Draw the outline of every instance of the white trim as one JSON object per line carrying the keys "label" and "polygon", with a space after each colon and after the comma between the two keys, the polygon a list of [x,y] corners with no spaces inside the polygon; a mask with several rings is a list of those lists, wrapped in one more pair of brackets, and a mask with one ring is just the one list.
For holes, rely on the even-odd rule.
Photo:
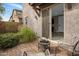
{"label": "white trim", "polygon": [[64,41],[65,39],[65,5],[67,4],[64,4],[64,15],[63,13],[64,19]]}
{"label": "white trim", "polygon": [[49,8],[49,38],[52,39],[52,26],[51,22],[52,16],[51,17],[52,13],[51,15],[52,11],[51,13],[51,8]]}
{"label": "white trim", "polygon": [[44,8],[46,9],[42,9],[41,12],[41,18],[43,21],[42,16],[42,11],[48,9],[49,15],[49,39],[51,39],[51,33],[50,35],[51,31],[51,26],[50,28],[51,24],[51,9],[49,8]]}
{"label": "white trim", "polygon": [[41,38],[43,36],[42,31],[42,10],[39,12],[41,13],[40,18],[41,16]]}

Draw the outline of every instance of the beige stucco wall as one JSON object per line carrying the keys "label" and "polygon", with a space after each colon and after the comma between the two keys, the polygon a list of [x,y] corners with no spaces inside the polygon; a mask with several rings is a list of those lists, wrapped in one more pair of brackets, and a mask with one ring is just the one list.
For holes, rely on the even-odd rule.
{"label": "beige stucco wall", "polygon": [[18,16],[16,15],[16,11],[14,11],[13,16],[13,20],[15,20],[15,22],[19,22]]}
{"label": "beige stucco wall", "polygon": [[[72,4],[72,9],[68,10],[66,5],[68,4],[65,4],[64,7],[64,41],[63,39],[64,43],[69,43],[67,44],[74,45],[79,39],[79,4]],[[26,25],[31,28],[32,30],[33,28],[33,31],[37,33],[38,36],[42,36],[42,20],[41,15],[39,18],[38,16],[32,7],[33,6],[30,6],[27,2],[25,5],[24,3],[23,15],[23,19],[24,25]],[[26,24],[25,17],[27,17],[27,24]],[[37,16],[38,20],[36,20],[35,16]],[[67,45],[68,48],[67,49],[70,47],[68,46]]]}
{"label": "beige stucco wall", "polygon": [[[33,6],[31,6],[27,3],[24,4],[23,13],[23,21],[24,25],[26,25],[32,29],[36,34],[37,32],[37,35],[41,37],[42,35],[42,27],[41,24],[42,26],[41,18],[40,16],[39,18],[35,11],[32,7]],[[25,17],[27,17],[27,25],[26,22]],[[37,20],[35,17],[35,16],[38,18]]]}
{"label": "beige stucco wall", "polygon": [[11,23],[13,19],[15,22],[19,22],[18,16],[16,15],[16,11],[14,11],[12,17],[11,16],[10,21]]}
{"label": "beige stucco wall", "polygon": [[[79,23],[79,4],[74,4],[71,6],[73,6],[71,10],[68,10],[67,7],[64,6],[64,42],[68,43],[69,44],[74,45],[77,41],[78,39],[79,41],[78,37],[79,33],[79,27],[78,29]],[[23,15],[23,19],[24,25],[26,25],[31,28],[32,30],[33,28],[33,32],[34,31],[39,35],[37,36],[42,36],[42,20],[41,15],[39,18],[38,16],[32,7],[33,6],[30,6],[27,2],[25,5],[24,3]],[[27,24],[26,24],[25,17],[27,17]],[[36,20],[35,16],[37,16],[38,20]],[[66,4],[65,3],[65,5],[66,5]],[[75,37],[76,37],[76,38],[75,39]]]}
{"label": "beige stucco wall", "polygon": [[[42,14],[39,18],[38,16],[32,6],[31,6],[27,3],[24,4],[23,13],[23,21],[24,25],[26,25],[32,29],[32,30],[36,32],[38,36],[42,36]],[[37,16],[38,20],[36,20],[35,16]],[[26,19],[27,17],[27,25],[26,22],[25,17]],[[50,4],[49,8],[51,6]],[[40,13],[41,15],[41,12]]]}
{"label": "beige stucco wall", "polygon": [[65,42],[70,44],[73,45],[79,40],[79,4],[72,4],[72,9],[68,10],[66,4],[65,4],[64,17],[64,40]]}

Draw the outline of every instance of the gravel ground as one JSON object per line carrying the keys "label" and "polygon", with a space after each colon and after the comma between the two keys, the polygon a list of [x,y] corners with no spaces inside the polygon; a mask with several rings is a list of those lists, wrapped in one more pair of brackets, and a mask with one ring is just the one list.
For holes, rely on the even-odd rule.
{"label": "gravel ground", "polygon": [[38,46],[37,41],[33,41],[35,42],[21,44],[16,46],[16,47],[11,48],[6,50],[0,50],[0,55],[3,56],[22,56],[22,55],[25,50],[28,54],[30,52],[33,53],[37,53],[38,51],[37,44]]}
{"label": "gravel ground", "polygon": [[[28,52],[27,53],[27,55],[33,55],[34,57],[35,54],[39,54],[37,55],[42,56],[43,55],[44,57],[44,53],[39,52],[38,49],[38,41],[33,41],[35,42],[21,44],[16,46],[16,47],[11,48],[6,50],[0,50],[0,56],[22,56],[24,51]],[[51,56],[56,56],[54,55],[60,56],[64,56],[62,55],[66,56],[69,55],[70,52],[62,48],[61,48],[56,44],[52,44],[50,45],[51,49],[50,47]]]}
{"label": "gravel ground", "polygon": [[51,55],[56,56],[67,56],[71,55],[71,52],[67,50],[60,46],[58,45],[60,44],[55,43],[53,44],[51,44],[50,47],[50,51]]}

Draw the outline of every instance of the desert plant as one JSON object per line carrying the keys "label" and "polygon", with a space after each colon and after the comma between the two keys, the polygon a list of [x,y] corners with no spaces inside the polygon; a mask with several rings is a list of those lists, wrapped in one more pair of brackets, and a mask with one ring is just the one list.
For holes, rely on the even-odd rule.
{"label": "desert plant", "polygon": [[37,36],[36,36],[35,32],[33,32],[30,28],[26,27],[23,27],[19,30],[20,40],[21,43],[27,42],[31,42],[35,40],[36,40]]}
{"label": "desert plant", "polygon": [[0,34],[0,48],[2,49],[11,48],[15,46],[20,43],[31,42],[35,40],[36,40],[37,36],[36,36],[35,32],[33,32],[30,28],[26,27],[22,27],[19,31],[20,32],[14,33],[8,33]]}
{"label": "desert plant", "polygon": [[19,39],[17,38],[20,37],[16,34],[12,33],[8,33],[0,35],[0,48],[2,49],[11,48],[15,46],[19,43]]}

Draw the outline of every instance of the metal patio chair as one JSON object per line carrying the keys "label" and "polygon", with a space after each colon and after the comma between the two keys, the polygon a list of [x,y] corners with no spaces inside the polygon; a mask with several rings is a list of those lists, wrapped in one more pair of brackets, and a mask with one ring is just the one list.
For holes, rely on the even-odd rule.
{"label": "metal patio chair", "polygon": [[74,46],[73,49],[72,56],[79,56],[79,39]]}

